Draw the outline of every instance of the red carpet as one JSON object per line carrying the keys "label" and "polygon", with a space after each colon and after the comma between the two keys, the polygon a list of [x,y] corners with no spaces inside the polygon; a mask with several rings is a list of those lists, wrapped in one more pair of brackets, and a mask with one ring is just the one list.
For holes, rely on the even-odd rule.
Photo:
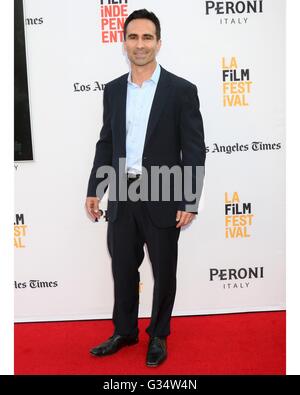
{"label": "red carpet", "polygon": [[171,323],[171,335],[167,338],[168,358],[163,364],[156,368],[146,368],[145,362],[148,340],[148,335],[145,330],[150,319],[139,319],[140,339],[138,344],[124,348],[115,354],[100,358],[91,356],[87,351],[92,347],[102,342],[112,335],[113,325],[111,320],[41,323],[15,324],[15,374],[91,374],[95,375],[108,374],[193,374],[202,375],[206,374],[247,375],[261,374],[285,375],[285,312],[268,312],[262,313],[229,314],[204,316],[173,317]]}

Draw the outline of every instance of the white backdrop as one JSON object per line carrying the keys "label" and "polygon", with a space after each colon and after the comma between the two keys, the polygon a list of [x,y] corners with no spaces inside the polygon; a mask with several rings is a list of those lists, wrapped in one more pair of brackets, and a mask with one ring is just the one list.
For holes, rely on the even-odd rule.
{"label": "white backdrop", "polygon": [[[134,10],[144,7],[156,13],[162,24],[162,47],[157,61],[168,70],[197,84],[204,125],[207,154],[205,183],[197,219],[180,232],[177,293],[172,315],[182,315],[279,310],[285,309],[285,177],[285,0],[234,1],[239,13],[226,12],[226,7],[206,10],[206,5],[214,3],[200,0],[185,2],[178,0],[130,0],[114,2],[123,4],[123,12],[129,14]],[[113,285],[110,259],[106,245],[106,222],[92,223],[85,214],[84,207],[88,179],[102,122],[102,97],[104,84],[129,70],[120,42],[102,42],[100,0],[24,0],[26,43],[34,162],[16,162],[15,274],[15,318],[17,322],[107,318],[111,318],[113,305]],[[141,269],[140,317],[150,317],[153,285],[151,266],[147,253]],[[244,92],[224,98],[223,83],[223,65],[235,71],[236,80],[241,77],[242,69],[250,82],[239,86]],[[236,204],[238,199],[241,213],[245,202],[251,210],[243,212],[252,216],[225,217],[225,198]],[[231,226],[226,238],[226,220],[243,226]],[[251,9],[242,10],[248,4],[259,6],[255,12]],[[236,106],[223,105],[233,100]],[[211,277],[212,270],[219,275]],[[233,93],[238,86],[232,84]],[[104,200],[101,208],[107,207]]]}

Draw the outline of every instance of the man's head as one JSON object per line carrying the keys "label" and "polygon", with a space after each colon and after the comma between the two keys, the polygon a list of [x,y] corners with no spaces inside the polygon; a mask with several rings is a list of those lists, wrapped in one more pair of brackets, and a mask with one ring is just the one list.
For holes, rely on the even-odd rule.
{"label": "man's head", "polygon": [[143,66],[154,61],[161,45],[161,33],[160,22],[154,13],[150,12],[145,9],[137,10],[130,14],[126,20],[124,26],[124,47],[130,61],[137,66]]}

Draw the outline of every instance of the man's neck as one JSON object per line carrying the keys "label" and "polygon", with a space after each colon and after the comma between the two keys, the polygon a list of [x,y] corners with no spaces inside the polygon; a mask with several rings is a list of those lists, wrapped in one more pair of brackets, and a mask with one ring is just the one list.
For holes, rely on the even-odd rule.
{"label": "man's neck", "polygon": [[148,80],[153,74],[156,68],[157,64],[156,59],[155,61],[148,64],[144,66],[138,66],[131,63],[131,78],[132,82],[137,84],[141,86],[142,85],[144,81]]}

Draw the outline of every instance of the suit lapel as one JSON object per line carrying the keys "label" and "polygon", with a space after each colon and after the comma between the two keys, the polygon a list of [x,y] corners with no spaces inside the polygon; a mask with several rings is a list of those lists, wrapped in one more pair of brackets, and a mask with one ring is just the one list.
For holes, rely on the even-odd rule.
{"label": "suit lapel", "polygon": [[127,91],[127,81],[129,72],[122,77],[122,78],[118,87],[117,98],[117,110],[119,125],[119,139],[120,137],[119,143],[121,147],[120,153],[121,152],[121,157],[126,157],[126,113]]}
{"label": "suit lapel", "polygon": [[159,80],[157,85],[150,112],[147,128],[144,146],[144,150],[153,132],[162,112],[166,100],[170,91],[168,88],[170,81],[167,73],[165,69],[161,67],[161,71]]}

